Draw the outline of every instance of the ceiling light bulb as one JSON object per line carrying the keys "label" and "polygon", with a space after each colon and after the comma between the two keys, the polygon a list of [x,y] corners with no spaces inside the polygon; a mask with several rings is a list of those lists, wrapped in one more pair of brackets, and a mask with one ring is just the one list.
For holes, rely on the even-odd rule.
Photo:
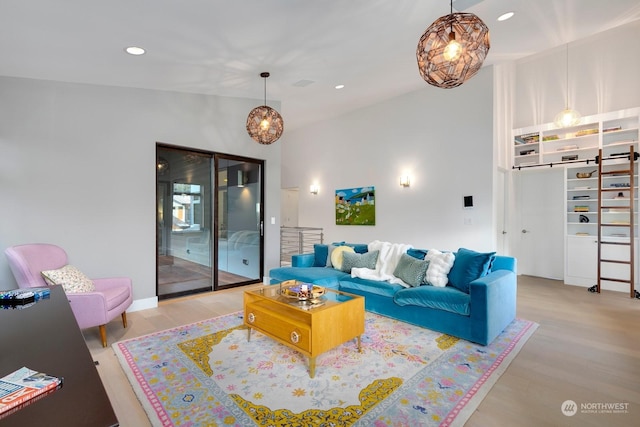
{"label": "ceiling light bulb", "polygon": [[340,85],[336,85],[335,88],[336,89],[343,89],[345,87],[344,84],[338,84]]}
{"label": "ceiling light bulb", "polygon": [[505,21],[509,19],[514,16],[515,13],[513,12],[508,12],[501,15],[496,19],[499,21]]}
{"label": "ceiling light bulb", "polygon": [[146,53],[145,49],[138,47],[134,46],[130,46],[130,47],[125,48],[125,50],[128,54],[135,55],[142,55]]}
{"label": "ceiling light bulb", "polygon": [[451,31],[449,38],[449,42],[445,48],[443,52],[444,58],[448,61],[452,61],[457,60],[460,56],[462,52],[462,47],[460,43],[455,40],[455,33]]}
{"label": "ceiling light bulb", "polygon": [[260,123],[260,126],[261,130],[265,131],[269,130],[270,126],[270,124],[267,118],[265,116]]}

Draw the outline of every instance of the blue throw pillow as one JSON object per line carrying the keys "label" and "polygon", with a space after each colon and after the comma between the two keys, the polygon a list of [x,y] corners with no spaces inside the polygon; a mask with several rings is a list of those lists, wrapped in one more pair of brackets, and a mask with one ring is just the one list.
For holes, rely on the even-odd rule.
{"label": "blue throw pillow", "polygon": [[464,248],[460,248],[455,255],[455,260],[448,277],[450,285],[466,293],[469,293],[469,283],[488,274],[490,266],[495,256],[495,252],[485,253],[481,253]]}
{"label": "blue throw pillow", "polygon": [[344,241],[340,241],[342,242],[334,242],[331,244],[337,247],[338,246],[348,246],[353,248],[356,253],[358,253],[363,254],[368,252],[368,244],[352,243],[348,243]]}
{"label": "blue throw pillow", "polygon": [[407,254],[415,258],[420,260],[424,260],[426,255],[428,251],[427,250],[411,248],[407,250]]}
{"label": "blue throw pillow", "polygon": [[314,244],[314,260],[313,267],[325,267],[327,264],[328,251],[329,251],[328,245],[322,244]]}

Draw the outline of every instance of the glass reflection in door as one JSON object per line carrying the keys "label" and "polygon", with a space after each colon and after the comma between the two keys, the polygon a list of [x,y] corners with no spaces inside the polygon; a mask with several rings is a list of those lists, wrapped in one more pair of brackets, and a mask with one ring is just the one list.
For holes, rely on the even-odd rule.
{"label": "glass reflection in door", "polygon": [[245,283],[254,283],[262,277],[263,262],[262,251],[262,234],[263,220],[261,211],[263,190],[262,185],[262,161],[241,158],[230,156],[216,155],[217,187],[216,203],[217,251],[217,272],[218,278],[215,289],[223,288]]}
{"label": "glass reflection in door", "polygon": [[211,235],[211,198],[211,155],[187,150],[158,147],[157,152],[157,283],[157,294],[160,299],[204,291],[212,290]]}

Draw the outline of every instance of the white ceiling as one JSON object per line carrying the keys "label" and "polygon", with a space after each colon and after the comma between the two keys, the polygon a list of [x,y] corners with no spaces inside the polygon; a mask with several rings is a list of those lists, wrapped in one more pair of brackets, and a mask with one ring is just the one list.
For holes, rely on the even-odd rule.
{"label": "white ceiling", "polygon": [[[417,69],[415,51],[420,36],[435,19],[449,13],[449,2],[444,0],[61,0],[0,0],[0,75],[32,78],[263,99],[265,82],[258,76],[263,70],[272,73],[267,82],[267,100],[280,100],[286,129],[294,128],[425,87]],[[540,52],[635,20],[640,19],[640,0],[458,0],[459,9],[478,15],[490,27],[491,47],[485,64],[496,64]],[[139,58],[125,54],[124,48],[131,45],[144,47],[148,52]],[[497,17],[507,11],[517,12],[513,19],[497,23]],[[336,84],[345,84],[345,89],[335,90]]]}

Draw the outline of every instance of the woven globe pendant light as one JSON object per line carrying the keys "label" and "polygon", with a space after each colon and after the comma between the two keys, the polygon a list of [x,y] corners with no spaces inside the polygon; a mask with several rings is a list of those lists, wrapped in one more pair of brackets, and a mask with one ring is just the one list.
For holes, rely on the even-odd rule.
{"label": "woven globe pendant light", "polygon": [[472,77],[480,70],[490,48],[489,30],[482,20],[472,13],[453,13],[452,2],[451,0],[451,13],[438,19],[430,25],[420,39],[416,51],[418,66],[420,74],[427,83],[440,88],[453,88],[459,86]]}
{"label": "woven globe pendant light", "polygon": [[284,129],[284,125],[282,117],[276,110],[266,105],[266,80],[271,74],[267,72],[263,72],[259,75],[264,79],[264,105],[254,108],[249,114],[247,118],[246,127],[248,133],[252,139],[261,144],[268,145],[273,143],[280,138]]}

